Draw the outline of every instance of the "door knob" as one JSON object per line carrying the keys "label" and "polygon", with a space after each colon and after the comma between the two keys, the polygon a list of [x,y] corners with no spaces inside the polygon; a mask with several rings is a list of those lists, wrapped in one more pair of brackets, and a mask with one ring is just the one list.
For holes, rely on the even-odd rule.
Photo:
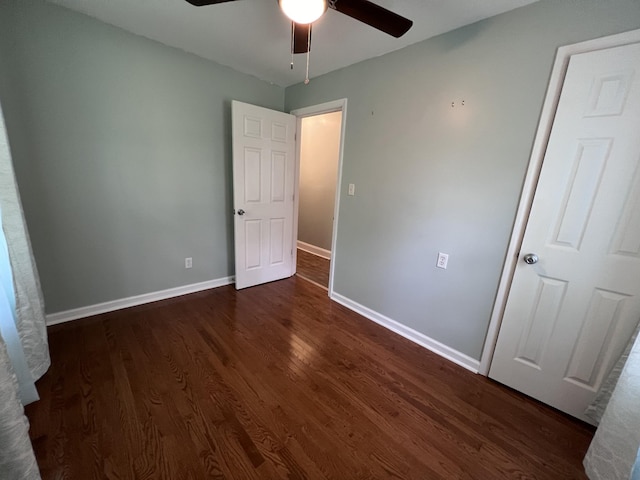
{"label": "door knob", "polygon": [[525,263],[529,264],[530,265],[537,263],[539,261],[539,257],[535,254],[531,253],[524,255],[523,259]]}
{"label": "door knob", "polygon": [[241,216],[245,214],[245,211],[243,209],[239,209],[237,212],[237,214]]}

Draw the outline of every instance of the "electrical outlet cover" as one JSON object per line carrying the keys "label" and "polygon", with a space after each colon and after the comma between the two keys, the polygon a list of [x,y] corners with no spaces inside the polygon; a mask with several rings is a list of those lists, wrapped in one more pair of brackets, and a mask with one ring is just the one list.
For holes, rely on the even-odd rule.
{"label": "electrical outlet cover", "polygon": [[448,259],[449,255],[445,253],[439,252],[438,254],[436,266],[437,268],[446,269],[447,269]]}

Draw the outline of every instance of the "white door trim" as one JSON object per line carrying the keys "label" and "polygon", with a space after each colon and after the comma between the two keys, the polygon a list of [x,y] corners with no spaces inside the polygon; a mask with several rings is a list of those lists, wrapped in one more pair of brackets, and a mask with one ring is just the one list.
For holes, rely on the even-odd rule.
{"label": "white door trim", "polygon": [[640,42],[640,29],[623,33],[560,47],[557,52],[543,106],[518,207],[502,273],[479,366],[478,373],[488,375],[506,303],[533,200],[541,168],[570,57],[573,55]]}
{"label": "white door trim", "polygon": [[[337,234],[338,232],[338,221],[342,175],[343,157],[346,126],[347,104],[347,98],[341,99],[303,108],[292,110],[290,114],[295,115],[297,119],[296,158],[295,175],[295,189],[293,235],[293,245],[297,244],[299,204],[300,149],[301,119],[305,117],[334,112],[338,111],[342,111],[342,117],[338,165],[338,174],[334,207],[334,217],[331,248],[332,256],[330,267],[328,291],[329,298],[333,298],[334,292],[333,285],[335,266]],[[297,255],[294,259],[292,270],[292,276],[295,272]]]}

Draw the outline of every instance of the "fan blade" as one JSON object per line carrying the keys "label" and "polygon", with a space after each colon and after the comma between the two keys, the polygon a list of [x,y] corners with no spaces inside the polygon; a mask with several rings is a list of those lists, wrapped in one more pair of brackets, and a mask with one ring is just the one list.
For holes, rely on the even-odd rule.
{"label": "fan blade", "polygon": [[296,54],[303,53],[307,53],[310,49],[310,42],[312,26],[311,24],[299,24],[292,21],[292,53]]}
{"label": "fan blade", "polygon": [[413,25],[412,21],[371,2],[364,0],[335,0],[329,2],[329,7],[337,11],[369,25],[390,35],[398,38],[405,34]]}
{"label": "fan blade", "polygon": [[221,3],[225,3],[231,1],[236,1],[234,0],[185,0],[189,3],[195,6],[205,6],[217,4]]}

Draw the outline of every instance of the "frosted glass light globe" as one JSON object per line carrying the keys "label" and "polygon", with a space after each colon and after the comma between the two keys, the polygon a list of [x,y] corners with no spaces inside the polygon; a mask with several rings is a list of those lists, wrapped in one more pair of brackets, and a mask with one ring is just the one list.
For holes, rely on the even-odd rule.
{"label": "frosted glass light globe", "polygon": [[300,24],[308,24],[313,22],[320,18],[327,9],[327,5],[325,0],[279,0],[280,6],[284,13],[293,21]]}

